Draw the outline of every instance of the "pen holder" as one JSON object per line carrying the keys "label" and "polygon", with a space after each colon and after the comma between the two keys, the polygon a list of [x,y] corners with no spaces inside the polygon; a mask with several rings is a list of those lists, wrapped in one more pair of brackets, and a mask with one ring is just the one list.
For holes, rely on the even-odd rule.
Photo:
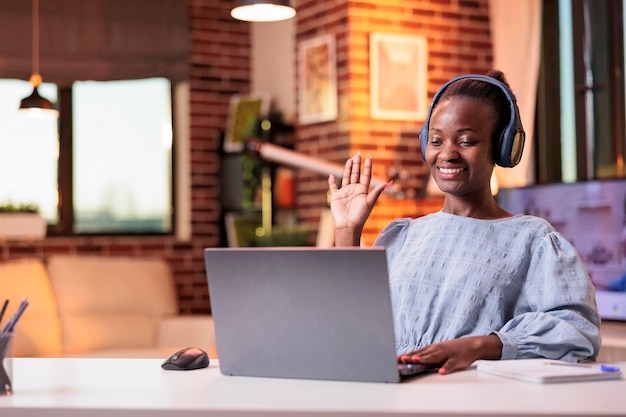
{"label": "pen holder", "polygon": [[0,332],[0,396],[7,395],[12,395],[13,392],[11,383],[13,351],[12,349],[13,337],[13,332]]}

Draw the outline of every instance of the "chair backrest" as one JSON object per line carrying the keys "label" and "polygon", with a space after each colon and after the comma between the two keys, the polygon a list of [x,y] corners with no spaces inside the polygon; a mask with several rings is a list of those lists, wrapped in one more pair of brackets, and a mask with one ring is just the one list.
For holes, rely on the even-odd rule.
{"label": "chair backrest", "polygon": [[48,270],[56,298],[63,331],[63,346],[66,354],[99,349],[150,347],[156,345],[158,324],[164,316],[179,314],[174,283],[168,264],[163,259],[98,256],[53,255],[48,260]]}
{"label": "chair backrest", "polygon": [[24,312],[15,328],[15,336],[13,348],[13,355],[21,357],[54,356],[62,351],[61,330],[55,297],[44,263],[40,260],[34,258],[14,260],[0,263],[0,303],[9,298],[8,307],[0,326],[4,327],[23,299],[28,298],[30,304]]}

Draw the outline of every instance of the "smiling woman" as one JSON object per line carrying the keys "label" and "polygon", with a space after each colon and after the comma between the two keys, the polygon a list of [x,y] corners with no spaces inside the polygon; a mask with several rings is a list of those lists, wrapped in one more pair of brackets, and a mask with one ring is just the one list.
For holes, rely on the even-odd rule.
{"label": "smiling woman", "polygon": [[[572,362],[593,360],[598,356],[600,342],[599,325],[600,319],[595,303],[593,287],[577,250],[545,220],[534,216],[513,215],[498,204],[490,191],[490,178],[495,165],[515,166],[519,152],[515,145],[524,135],[513,95],[501,71],[490,71],[487,76],[466,75],[452,80],[436,92],[421,137],[423,156],[445,197],[442,211],[421,217],[395,219],[382,230],[373,245],[386,247],[399,362],[436,365],[441,375],[467,368],[478,359],[517,359],[539,357],[566,360]],[[340,188],[332,175],[329,180],[336,246],[357,246],[365,223],[386,185],[375,186],[371,192],[372,157],[358,154],[346,161]]]}

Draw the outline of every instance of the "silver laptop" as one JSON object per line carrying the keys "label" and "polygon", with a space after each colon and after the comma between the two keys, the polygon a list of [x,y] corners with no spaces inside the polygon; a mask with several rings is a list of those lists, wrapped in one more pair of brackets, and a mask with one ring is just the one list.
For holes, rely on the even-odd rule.
{"label": "silver laptop", "polygon": [[406,366],[397,363],[385,248],[358,248],[274,247],[270,248],[205,248],[206,271],[215,326],[217,347],[221,371],[224,375],[377,382],[399,382],[404,375],[422,373],[433,368],[420,365]]}

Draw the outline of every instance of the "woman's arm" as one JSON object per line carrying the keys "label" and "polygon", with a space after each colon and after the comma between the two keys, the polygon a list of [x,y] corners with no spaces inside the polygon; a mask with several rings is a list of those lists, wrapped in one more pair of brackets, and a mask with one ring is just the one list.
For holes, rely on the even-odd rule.
{"label": "woman's arm", "polygon": [[532,253],[520,302],[516,307],[515,315],[496,333],[503,342],[502,359],[542,357],[571,361],[592,360],[596,358],[599,350],[601,339],[599,328],[600,320],[596,305],[594,288],[583,263],[574,247],[563,236],[556,232],[551,232],[542,238]]}

